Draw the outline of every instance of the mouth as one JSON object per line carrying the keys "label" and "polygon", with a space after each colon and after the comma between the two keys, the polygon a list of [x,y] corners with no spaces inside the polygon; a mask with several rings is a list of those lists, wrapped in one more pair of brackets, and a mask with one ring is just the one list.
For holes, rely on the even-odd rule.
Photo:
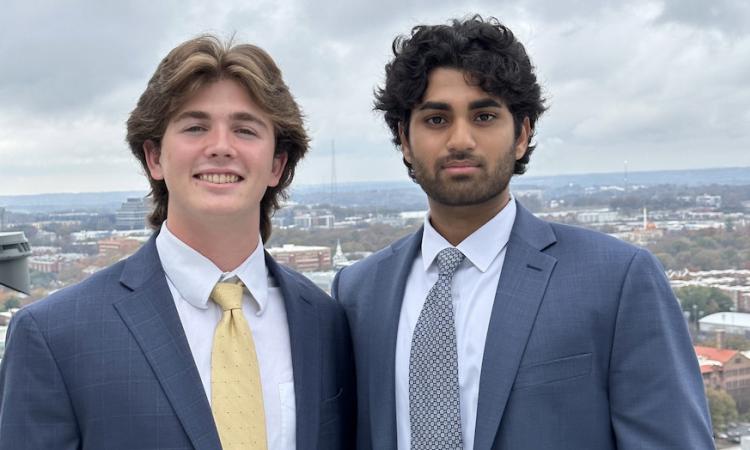
{"label": "mouth", "polygon": [[453,160],[445,162],[441,167],[442,170],[449,174],[456,175],[467,175],[475,172],[480,169],[480,165],[478,162],[464,159],[459,160]]}
{"label": "mouth", "polygon": [[475,155],[473,155],[468,152],[458,152],[444,158],[439,162],[442,169],[467,169],[478,168],[481,164],[481,160]]}
{"label": "mouth", "polygon": [[447,169],[458,168],[472,168],[480,166],[476,163],[468,161],[452,161],[454,162],[450,162],[443,164],[443,168]]}
{"label": "mouth", "polygon": [[214,184],[229,184],[238,183],[244,179],[240,176],[235,174],[229,173],[213,173],[207,174],[203,173],[194,175],[194,178],[207,183]]}

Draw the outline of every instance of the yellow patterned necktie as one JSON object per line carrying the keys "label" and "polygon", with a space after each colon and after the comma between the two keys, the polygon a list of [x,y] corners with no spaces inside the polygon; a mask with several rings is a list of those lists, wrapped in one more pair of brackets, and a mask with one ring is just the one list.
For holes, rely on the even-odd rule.
{"label": "yellow patterned necktie", "polygon": [[220,438],[223,450],[267,450],[265,418],[263,398],[258,361],[251,332],[241,308],[244,284],[218,282],[211,294],[211,299],[223,309],[223,315],[215,330],[212,353],[211,374],[212,411]]}

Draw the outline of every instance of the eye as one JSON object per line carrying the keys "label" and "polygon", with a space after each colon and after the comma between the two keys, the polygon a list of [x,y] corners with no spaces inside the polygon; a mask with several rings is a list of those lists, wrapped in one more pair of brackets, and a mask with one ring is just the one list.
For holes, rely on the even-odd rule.
{"label": "eye", "polygon": [[445,118],[441,116],[431,116],[427,118],[426,117],[425,121],[428,125],[437,126],[445,124],[447,122]]}
{"label": "eye", "polygon": [[476,120],[479,122],[489,122],[495,119],[496,115],[492,113],[491,113],[483,112],[485,113],[481,113],[476,116]]}
{"label": "eye", "polygon": [[240,128],[236,129],[236,132],[244,136],[257,136],[258,134],[254,129],[248,128],[242,127],[244,128]]}
{"label": "eye", "polygon": [[192,134],[196,134],[207,130],[207,128],[201,125],[190,125],[183,130],[184,132]]}

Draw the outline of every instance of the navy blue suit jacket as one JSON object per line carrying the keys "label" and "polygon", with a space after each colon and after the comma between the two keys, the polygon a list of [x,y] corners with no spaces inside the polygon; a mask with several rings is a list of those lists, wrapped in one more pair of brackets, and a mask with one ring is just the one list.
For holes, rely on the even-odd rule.
{"label": "navy blue suit jacket", "polygon": [[[525,449],[531,450],[686,449],[706,450],[714,447],[701,376],[682,313],[658,262],[648,252],[597,232],[541,221],[519,205],[494,301],[481,370],[474,450]],[[341,271],[334,282],[333,293],[346,309],[353,338],[358,385],[358,450],[387,450],[396,448],[394,368],[397,327],[407,277],[421,244],[422,230]]]}
{"label": "navy blue suit jacket", "polygon": [[[183,449],[216,450],[221,448],[211,411],[152,238],[133,256],[97,273],[81,283],[58,292],[21,310],[14,317],[9,327],[5,355],[0,368],[0,450],[38,449]],[[297,414],[296,427],[297,449],[346,450],[353,448],[355,396],[350,337],[343,310],[323,292],[298,273],[279,265],[266,254],[266,266],[281,287],[289,323]]]}

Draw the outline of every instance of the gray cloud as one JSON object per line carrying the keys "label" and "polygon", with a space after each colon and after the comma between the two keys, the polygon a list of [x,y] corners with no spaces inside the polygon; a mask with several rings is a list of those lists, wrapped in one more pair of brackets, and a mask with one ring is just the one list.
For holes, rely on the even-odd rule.
{"label": "gray cloud", "polygon": [[53,0],[29,2],[13,0],[5,3],[0,20],[0,60],[4,61],[0,94],[0,102],[6,107],[12,106],[36,114],[44,114],[75,110],[85,106],[98,97],[106,95],[121,84],[143,77],[153,63],[154,43],[163,40],[168,31],[180,20],[180,15],[171,13],[180,10],[181,2],[173,1],[155,2],[142,0],[130,2],[104,1],[74,1],[58,2]]}
{"label": "gray cloud", "polygon": [[707,28],[725,34],[747,36],[750,32],[747,19],[750,15],[750,3],[744,0],[714,0],[710,1],[696,0],[668,0],[663,2],[663,10],[658,18],[660,22],[682,24],[697,28]]}
{"label": "gray cloud", "polygon": [[750,108],[750,37],[746,25],[750,19],[748,3],[741,0],[636,0],[627,3],[593,0],[542,0],[472,1],[458,6],[448,1],[310,2],[299,0],[224,1],[216,4],[187,0],[117,2],[8,0],[0,17],[0,170],[0,194],[87,190],[146,189],[140,170],[124,144],[124,122],[161,57],[177,44],[204,31],[255,43],[270,51],[284,72],[286,80],[305,111],[313,140],[311,153],[298,171],[297,180],[304,183],[329,182],[331,145],[335,141],[338,181],[406,179],[400,160],[380,116],[372,111],[372,91],[381,81],[393,38],[419,23],[440,23],[472,13],[496,16],[513,29],[529,51],[549,99],[550,109],[538,126],[539,148],[532,159],[530,174],[546,174],[620,170],[627,159],[632,170],[741,165],[750,165]]}

